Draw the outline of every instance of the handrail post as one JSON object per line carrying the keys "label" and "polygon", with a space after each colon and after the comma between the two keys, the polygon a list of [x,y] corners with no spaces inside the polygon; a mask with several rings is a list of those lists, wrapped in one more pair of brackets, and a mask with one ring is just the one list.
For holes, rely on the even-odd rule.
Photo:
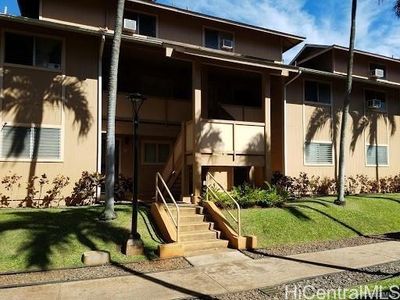
{"label": "handrail post", "polygon": [[157,175],[159,174],[157,174],[155,180],[155,184],[156,188],[155,191],[155,199],[157,203],[158,201],[158,194],[157,190],[158,184],[158,176]]}
{"label": "handrail post", "polygon": [[215,177],[211,175],[212,174],[208,172],[206,176],[207,195],[208,195],[208,191],[212,191],[208,182],[208,178],[210,178],[228,197],[229,198],[230,198],[235,205],[237,209],[237,216],[235,220],[235,217],[228,211],[229,215],[230,215],[237,225],[238,226],[237,233],[240,238],[241,234],[241,209],[239,204],[238,203],[228,192],[215,178]]}
{"label": "handrail post", "polygon": [[[161,198],[166,208],[168,213],[174,224],[176,228],[176,242],[180,242],[180,210],[178,205],[176,202],[174,197],[171,192],[166,183],[159,172],[157,172],[156,175],[156,200],[158,200],[158,195]],[[173,215],[170,210],[164,197],[159,187],[159,182],[161,182],[165,190],[168,194],[177,210],[177,213],[176,222]]]}

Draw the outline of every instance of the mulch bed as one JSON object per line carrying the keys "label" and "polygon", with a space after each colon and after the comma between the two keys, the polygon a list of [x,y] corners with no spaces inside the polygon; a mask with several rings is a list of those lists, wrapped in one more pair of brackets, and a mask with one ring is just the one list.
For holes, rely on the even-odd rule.
{"label": "mulch bed", "polygon": [[70,269],[64,269],[45,271],[39,271],[11,274],[0,274],[0,288],[19,286],[62,282],[95,279],[120,276],[134,275],[140,273],[148,273],[188,268],[193,266],[184,258],[174,258],[172,259],[146,261],[121,265],[119,264],[113,264],[95,267],[86,267]]}

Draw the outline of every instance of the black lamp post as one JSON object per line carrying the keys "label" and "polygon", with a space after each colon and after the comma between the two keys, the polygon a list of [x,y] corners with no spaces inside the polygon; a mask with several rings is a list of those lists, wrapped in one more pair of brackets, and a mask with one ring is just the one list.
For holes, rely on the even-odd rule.
{"label": "black lamp post", "polygon": [[133,136],[134,140],[133,147],[134,154],[133,169],[133,188],[132,211],[132,215],[131,234],[130,239],[135,240],[140,240],[140,235],[137,230],[138,214],[138,153],[139,149],[138,144],[138,140],[137,131],[139,123],[139,112],[143,104],[146,99],[142,94],[138,93],[131,93],[128,97],[132,104],[133,120]]}

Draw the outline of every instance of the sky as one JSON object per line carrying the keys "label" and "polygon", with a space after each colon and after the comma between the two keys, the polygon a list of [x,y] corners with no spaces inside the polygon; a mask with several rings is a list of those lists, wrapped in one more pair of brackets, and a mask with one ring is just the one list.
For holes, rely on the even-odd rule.
{"label": "sky", "polygon": [[[351,0],[158,0],[158,2],[211,15],[298,35],[306,37],[306,43],[319,44],[336,44],[348,47],[349,41]],[[356,44],[357,49],[373,52],[392,57],[400,58],[400,20],[395,15],[393,11],[394,0],[358,0]],[[8,13],[18,15],[19,11],[15,0],[0,0],[0,10],[4,12],[4,7],[8,6]],[[300,49],[302,45],[300,45],[284,54],[285,61],[289,62]]]}

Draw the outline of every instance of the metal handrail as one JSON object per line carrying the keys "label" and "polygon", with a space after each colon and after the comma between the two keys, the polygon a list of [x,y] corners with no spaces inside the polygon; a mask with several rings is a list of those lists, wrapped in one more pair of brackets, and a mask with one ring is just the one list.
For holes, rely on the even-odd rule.
{"label": "metal handrail", "polygon": [[220,200],[220,198],[215,192],[212,188],[209,179],[215,183],[223,192],[223,193],[227,195],[230,200],[234,203],[237,209],[237,214],[236,218],[228,209],[227,211],[237,225],[237,229],[236,233],[240,236],[241,236],[241,209],[239,204],[224,187],[216,180],[214,176],[209,173],[207,173],[206,182],[207,182],[206,186],[207,192],[207,199],[208,197],[208,192],[210,192],[214,198]]}
{"label": "metal handrail", "polygon": [[[155,197],[156,202],[158,202],[159,197],[159,195],[162,200],[166,208],[168,213],[174,224],[176,228],[176,242],[179,242],[180,238],[180,212],[179,207],[175,200],[175,199],[167,185],[164,180],[162,176],[159,172],[157,172],[156,177],[155,184],[155,188],[156,192]],[[159,187],[159,182],[161,182],[164,189],[167,192],[176,208],[177,212],[177,216],[176,220],[175,220],[171,211],[164,196]]]}

